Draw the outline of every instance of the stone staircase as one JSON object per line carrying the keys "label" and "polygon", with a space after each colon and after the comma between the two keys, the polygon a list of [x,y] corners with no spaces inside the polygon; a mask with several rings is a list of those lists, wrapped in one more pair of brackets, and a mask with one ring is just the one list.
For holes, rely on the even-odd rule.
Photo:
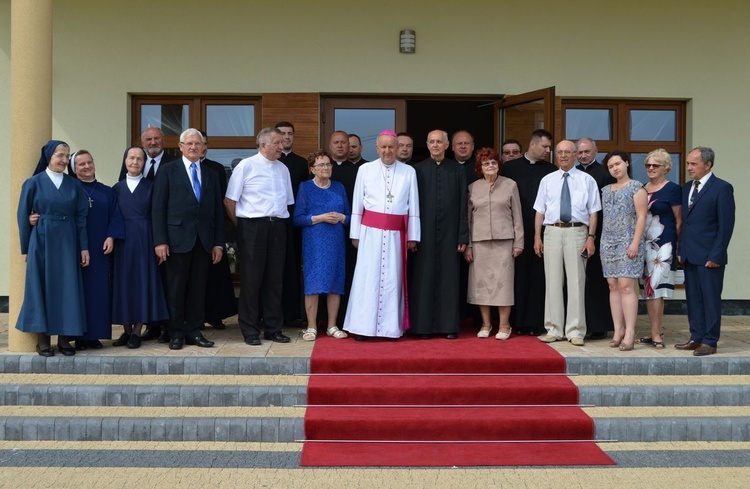
{"label": "stone staircase", "polygon": [[[0,441],[86,441],[291,443],[304,438],[303,417],[305,400],[309,358],[165,357],[120,357],[87,355],[45,358],[34,355],[0,355]],[[568,372],[580,389],[580,402],[595,420],[597,440],[631,442],[725,441],[750,442],[750,358],[731,358],[716,356],[700,358],[625,358],[567,357]]]}

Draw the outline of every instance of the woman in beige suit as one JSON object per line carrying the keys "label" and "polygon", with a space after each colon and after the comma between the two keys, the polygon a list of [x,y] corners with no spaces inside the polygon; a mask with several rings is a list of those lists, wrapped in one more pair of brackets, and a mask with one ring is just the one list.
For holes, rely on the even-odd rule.
{"label": "woman in beige suit", "polygon": [[470,243],[465,252],[465,258],[470,265],[469,270],[467,302],[479,305],[483,324],[477,336],[481,338],[488,338],[492,329],[490,311],[492,306],[497,306],[499,313],[499,332],[495,335],[495,339],[504,340],[509,338],[511,331],[509,320],[510,309],[514,302],[514,260],[523,250],[524,233],[519,194],[515,182],[499,175],[500,156],[491,148],[484,147],[476,151],[475,156],[476,165],[475,172],[479,179],[469,186],[469,196],[468,209],[470,233]]}

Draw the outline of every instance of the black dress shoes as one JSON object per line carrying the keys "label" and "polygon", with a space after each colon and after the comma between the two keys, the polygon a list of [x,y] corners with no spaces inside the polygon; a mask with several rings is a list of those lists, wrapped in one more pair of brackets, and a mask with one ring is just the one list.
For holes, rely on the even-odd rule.
{"label": "black dress shoes", "polygon": [[127,348],[132,349],[136,349],[140,347],[141,345],[141,338],[139,335],[135,334],[131,334],[131,335],[127,342]]}
{"label": "black dress shoes", "polygon": [[65,356],[74,356],[76,352],[75,348],[69,345],[62,345],[58,344],[57,347],[61,354]]}
{"label": "black dress shoes", "polygon": [[112,346],[118,347],[121,346],[125,346],[128,342],[130,338],[130,335],[126,333],[123,333],[119,338],[112,343]]}
{"label": "black dress shoes", "polygon": [[51,347],[47,347],[43,349],[38,345],[37,344],[36,349],[36,350],[39,355],[43,357],[51,357],[55,355],[55,354]]}
{"label": "black dress shoes", "polygon": [[589,339],[593,340],[597,340],[606,339],[607,337],[607,332],[593,332],[595,333],[590,333],[589,338]]}
{"label": "black dress shoes", "polygon": [[[171,342],[170,341],[170,337],[169,332],[165,331],[160,334],[160,335],[157,340],[157,343],[164,344]],[[141,338],[144,339],[145,341],[145,338]]]}
{"label": "black dress shoes", "polygon": [[74,348],[78,351],[83,351],[88,349],[89,345],[87,340],[77,340],[76,339]]}
{"label": "black dress shoes", "polygon": [[457,334],[448,334],[444,337],[447,339],[457,339]]}
{"label": "black dress shoes", "polygon": [[264,334],[264,338],[271,341],[281,343],[288,343],[291,341],[289,337],[285,336],[283,333],[279,332],[274,332],[276,333],[268,334],[269,333]]}
{"label": "black dress shoes", "polygon": [[183,347],[184,343],[184,339],[182,338],[175,338],[170,341],[169,345],[169,349],[172,350],[181,350]]}
{"label": "black dress shoes", "polygon": [[211,323],[210,323],[213,328],[213,329],[220,330],[224,330],[226,329],[226,325],[220,320],[215,320],[217,321],[211,321]]}
{"label": "black dress shoes", "polygon": [[103,348],[103,344],[98,340],[92,340],[88,341],[88,347],[92,349],[101,349]]}
{"label": "black dress shoes", "polygon": [[185,339],[185,343],[189,345],[193,345],[205,348],[212,347],[216,344],[212,341],[205,339],[202,335],[198,335],[193,337],[189,337]]}
{"label": "black dress shoes", "polygon": [[431,339],[432,337],[432,335],[430,334],[420,334],[419,333],[418,338],[423,339]]}
{"label": "black dress shoes", "polygon": [[358,341],[363,342],[368,340],[368,338],[367,336],[359,335],[354,335],[355,340]]}
{"label": "black dress shoes", "polygon": [[252,346],[259,346],[262,344],[260,339],[259,336],[250,336],[244,339],[245,343]]}

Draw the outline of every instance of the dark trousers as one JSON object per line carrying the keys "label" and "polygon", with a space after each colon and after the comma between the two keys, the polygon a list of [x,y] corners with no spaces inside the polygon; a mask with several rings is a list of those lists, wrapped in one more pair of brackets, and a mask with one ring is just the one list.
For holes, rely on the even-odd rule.
{"label": "dark trousers", "polygon": [[721,295],[723,287],[724,266],[716,268],[706,268],[704,264],[696,265],[686,262],[684,266],[687,309],[691,340],[711,346],[716,347],[720,337],[721,315]]}
{"label": "dark trousers", "polygon": [[172,339],[198,336],[203,323],[205,303],[205,290],[208,271],[211,261],[211,255],[205,251],[197,238],[196,242],[191,252],[181,253],[172,252],[166,261],[167,295],[170,318],[169,334]]}
{"label": "dark trousers", "polygon": [[614,330],[609,298],[609,289],[607,281],[603,274],[598,242],[596,242],[596,253],[587,260],[586,267],[585,304],[587,333],[602,333]]}
{"label": "dark trousers", "polygon": [[533,333],[538,335],[545,333],[544,322],[545,298],[545,281],[544,260],[535,254],[532,246],[526,245],[523,253],[516,258],[514,280],[514,303],[511,316],[511,324],[519,332]]}
{"label": "dark trousers", "polygon": [[239,326],[245,339],[260,336],[260,309],[262,308],[266,335],[281,331],[283,324],[282,299],[282,285],[286,252],[287,220],[277,219],[270,221],[266,218],[248,219],[238,217],[237,234],[240,257],[240,269]]}

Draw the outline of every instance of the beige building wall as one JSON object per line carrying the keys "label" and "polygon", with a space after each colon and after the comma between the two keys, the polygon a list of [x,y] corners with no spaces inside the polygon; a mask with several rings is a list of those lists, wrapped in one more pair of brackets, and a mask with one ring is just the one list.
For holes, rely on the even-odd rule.
{"label": "beige building wall", "polygon": [[[744,95],[750,70],[746,49],[750,42],[750,3],[742,0],[720,0],[700,5],[679,0],[613,2],[589,0],[563,2],[555,1],[403,1],[383,0],[375,2],[289,0],[282,3],[231,1],[209,3],[180,0],[109,2],[67,0],[55,2],[53,136],[93,152],[101,181],[114,184],[123,150],[129,140],[129,93],[200,93],[261,94],[265,92],[314,92],[344,94],[456,94],[519,93],[554,85],[559,97],[648,97],[688,99],[687,145],[711,145],[717,152],[716,173],[741,189],[748,183],[745,141],[749,129],[750,99]],[[0,0],[0,171],[8,172],[8,132],[9,0]],[[750,285],[742,277],[750,262],[744,249],[750,240],[750,226],[740,212],[731,249],[724,299],[750,299]],[[417,31],[416,55],[398,53],[398,32],[406,27]],[[13,208],[5,191],[0,192],[0,226],[11,226]],[[7,255],[0,253],[0,295],[7,295]],[[735,200],[740,211],[750,205],[749,193],[738,191]],[[0,237],[0,252],[8,249]]]}

